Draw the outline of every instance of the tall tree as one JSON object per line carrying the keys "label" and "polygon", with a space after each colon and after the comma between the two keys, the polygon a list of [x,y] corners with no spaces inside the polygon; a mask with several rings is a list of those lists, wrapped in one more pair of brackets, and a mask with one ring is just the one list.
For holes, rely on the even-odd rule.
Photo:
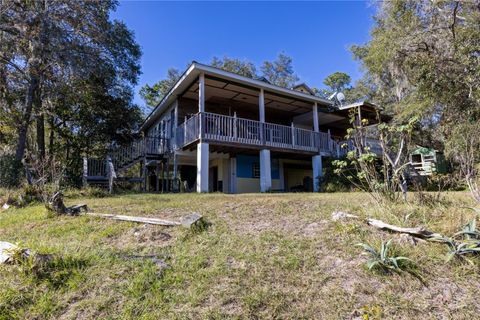
{"label": "tall tree", "polygon": [[60,83],[66,83],[89,76],[101,66],[108,66],[115,71],[116,85],[129,86],[137,81],[139,70],[138,61],[141,53],[130,32],[123,23],[110,20],[109,13],[116,8],[116,1],[53,1],[49,0],[29,1],[5,0],[0,3],[0,30],[2,40],[9,44],[1,47],[0,58],[7,73],[7,87],[15,88],[18,100],[10,105],[16,108],[18,128],[17,135],[16,158],[19,162],[24,156],[28,132],[33,115],[36,114],[37,130],[37,139],[40,154],[44,154],[44,128],[45,100],[48,88]]}
{"label": "tall tree", "polygon": [[0,5],[0,139],[14,149],[17,164],[24,158],[27,150],[30,156],[34,150],[39,159],[45,157],[48,139],[49,162],[55,155],[57,160],[66,161],[78,160],[80,154],[97,149],[106,149],[111,141],[122,140],[125,134],[130,134],[141,121],[139,108],[132,104],[132,92],[140,71],[139,60],[141,53],[132,34],[122,22],[111,20],[110,15],[117,3],[113,0],[97,2],[92,1],[44,0],[33,1],[1,0]]}
{"label": "tall tree", "polygon": [[292,88],[299,79],[297,75],[295,74],[293,66],[293,59],[285,54],[284,53],[280,53],[277,58],[277,59],[271,62],[266,60],[261,67],[261,71],[263,76],[271,83],[283,87],[288,88]]}
{"label": "tall tree", "polygon": [[159,81],[151,86],[147,84],[143,86],[140,90],[140,95],[143,99],[145,101],[146,105],[152,108],[156,107],[163,98],[179,79],[182,76],[179,70],[174,68],[170,68],[167,72],[167,78]]}
{"label": "tall tree", "polygon": [[[477,123],[480,119],[480,42],[480,0],[464,1],[433,1],[393,0],[379,3],[372,34],[372,38],[366,45],[353,47],[352,51],[367,72],[375,99],[388,110],[395,114],[398,119],[407,118],[418,115],[421,119],[420,135],[433,137],[438,145],[451,144],[452,140],[461,141],[469,135],[478,134],[476,131],[465,134],[468,130],[456,132],[452,129],[459,127],[470,129],[469,123]],[[466,135],[460,140],[458,135]],[[472,159],[466,154],[464,159]],[[433,134],[429,133],[430,128],[434,130]]]}
{"label": "tall tree", "polygon": [[214,67],[219,68],[223,70],[235,73],[246,77],[253,78],[257,77],[255,65],[251,62],[245,60],[241,60],[236,58],[230,58],[225,56],[222,60],[216,57],[212,58],[211,65]]}
{"label": "tall tree", "polygon": [[324,79],[323,83],[328,87],[331,92],[342,92],[350,88],[351,78],[349,75],[343,72],[335,72]]}

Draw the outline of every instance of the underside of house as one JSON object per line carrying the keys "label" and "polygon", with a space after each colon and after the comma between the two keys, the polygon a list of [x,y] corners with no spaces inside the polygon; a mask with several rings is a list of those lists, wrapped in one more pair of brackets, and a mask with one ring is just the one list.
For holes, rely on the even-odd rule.
{"label": "underside of house", "polygon": [[[193,63],[145,121],[141,128],[144,138],[118,149],[111,154],[111,162],[117,176],[135,165],[141,165],[139,180],[146,191],[185,191],[234,193],[280,191],[319,191],[319,178],[322,174],[322,159],[326,157],[341,157],[351,149],[351,143],[345,140],[346,129],[351,126],[350,119],[357,121],[367,118],[371,124],[376,121],[377,110],[375,106],[366,102],[345,106],[337,106],[331,101],[316,97],[306,85],[297,86],[294,90],[275,86],[264,80],[256,80],[197,63]],[[92,177],[86,168],[85,179]],[[375,148],[376,142],[371,140],[371,146]]]}

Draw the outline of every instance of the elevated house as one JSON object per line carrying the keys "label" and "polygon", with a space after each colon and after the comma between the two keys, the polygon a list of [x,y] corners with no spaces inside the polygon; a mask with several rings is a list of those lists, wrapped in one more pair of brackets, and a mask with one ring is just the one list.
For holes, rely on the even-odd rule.
{"label": "elevated house", "polygon": [[140,162],[145,189],[151,191],[183,189],[200,192],[218,192],[232,193],[282,191],[318,191],[324,157],[341,157],[347,150],[341,148],[347,129],[351,126],[349,119],[353,109],[358,121],[367,117],[372,124],[376,114],[376,106],[366,103],[337,107],[334,102],[318,97],[304,84],[288,89],[274,85],[263,79],[252,79],[206,65],[193,62],[174,86],[146,119],[141,128],[144,138],[116,151],[112,156],[115,170],[120,171]]}

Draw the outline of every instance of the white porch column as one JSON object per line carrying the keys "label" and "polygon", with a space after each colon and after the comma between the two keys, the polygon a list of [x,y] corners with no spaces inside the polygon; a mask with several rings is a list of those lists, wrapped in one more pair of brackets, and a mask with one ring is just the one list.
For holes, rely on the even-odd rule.
{"label": "white porch column", "polygon": [[200,118],[199,119],[199,139],[202,139],[204,136],[204,118],[202,114],[205,110],[205,77],[204,73],[201,73],[199,77],[199,90],[198,94],[199,94],[198,98]]}
{"label": "white porch column", "polygon": [[[323,176],[322,175],[322,156],[320,155],[316,155],[312,157],[313,180],[313,188],[314,192],[318,192],[320,189],[320,181],[319,177]],[[314,103],[313,110],[313,122],[314,132],[319,132],[318,110],[317,103]]]}
{"label": "white porch column", "polygon": [[317,104],[315,101],[313,108],[313,124],[314,132],[319,132],[319,128],[318,113],[318,109]]}
{"label": "white porch column", "polygon": [[[197,186],[197,192],[200,193],[209,191],[209,180],[208,182],[209,174],[209,144],[202,141],[203,133],[203,120],[200,116],[199,127],[200,141],[197,145],[197,180],[196,178]],[[202,113],[205,111],[205,76],[202,72],[199,77],[199,94],[198,98],[199,106],[199,112]]]}
{"label": "white porch column", "polygon": [[209,144],[204,142],[199,142],[197,146],[197,180],[196,178],[197,186],[197,192],[200,193],[209,191],[209,183],[208,179],[209,175]]}
{"label": "white porch column", "polygon": [[[260,192],[266,192],[270,191],[272,186],[271,175],[271,167],[270,150],[266,149],[262,149],[260,152]],[[263,123],[265,123],[265,112],[264,93],[264,89],[262,88],[259,95],[259,120],[262,125],[260,129],[260,136],[263,144],[264,141],[263,136]]]}
{"label": "white porch column", "polygon": [[199,112],[204,112],[205,110],[205,77],[204,73],[201,73],[199,77],[199,100],[198,98],[199,104]]}
{"label": "white porch column", "polygon": [[319,179],[322,175],[322,156],[320,155],[316,155],[312,157],[313,180],[313,188],[314,192],[316,192],[320,191],[320,179]]}
{"label": "white porch column", "polygon": [[272,187],[271,174],[271,167],[270,150],[265,149],[260,151],[260,191],[262,192],[266,192],[270,191]]}
{"label": "white porch column", "polygon": [[264,89],[262,88],[260,89],[259,100],[259,121],[263,123],[265,122],[265,112],[264,95]]}

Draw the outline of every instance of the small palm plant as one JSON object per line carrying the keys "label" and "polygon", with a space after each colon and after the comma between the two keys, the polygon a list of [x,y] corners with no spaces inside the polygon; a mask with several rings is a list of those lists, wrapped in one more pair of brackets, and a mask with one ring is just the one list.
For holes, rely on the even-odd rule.
{"label": "small palm plant", "polygon": [[404,271],[405,263],[406,262],[414,263],[411,259],[401,256],[390,255],[390,247],[393,239],[391,239],[385,243],[383,240],[379,251],[367,244],[363,243],[356,244],[363,248],[366,254],[370,255],[370,258],[367,263],[368,270],[377,269],[388,273],[393,271],[398,273]]}

